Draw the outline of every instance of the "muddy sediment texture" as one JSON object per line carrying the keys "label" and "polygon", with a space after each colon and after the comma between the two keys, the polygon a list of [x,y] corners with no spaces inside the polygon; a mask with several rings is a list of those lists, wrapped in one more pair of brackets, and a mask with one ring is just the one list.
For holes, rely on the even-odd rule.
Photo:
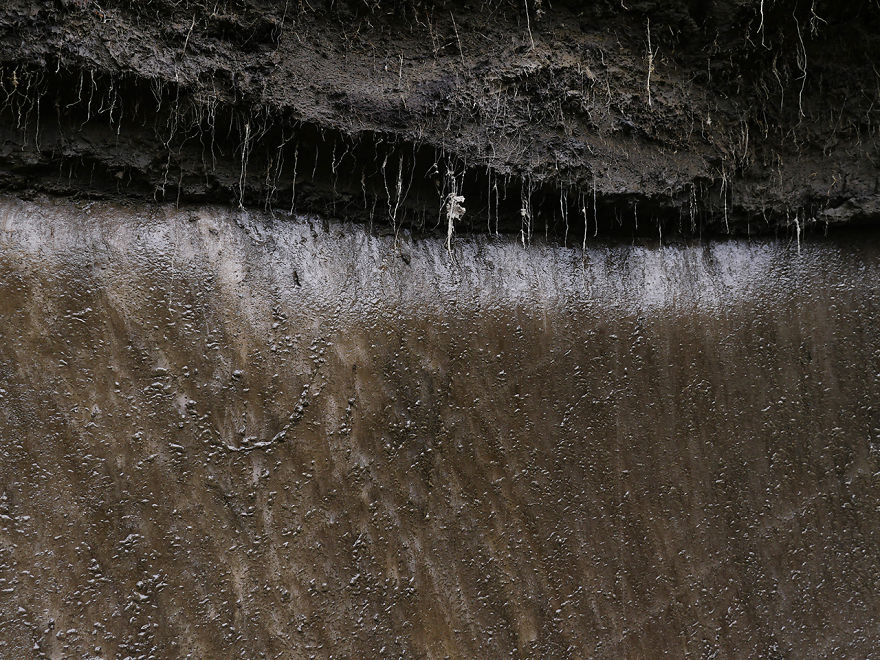
{"label": "muddy sediment texture", "polygon": [[254,0],[186,1],[66,0],[44,3],[9,0],[0,10],[0,186],[6,190],[183,201],[205,200],[360,218],[384,227],[445,231],[448,194],[461,194],[467,210],[457,229],[550,235],[568,242],[611,232],[706,234],[755,233],[874,222],[878,213],[876,150],[880,9],[872,2],[741,1],[523,2],[314,2]]}
{"label": "muddy sediment texture", "polygon": [[230,212],[218,207],[179,212],[170,207],[4,201],[0,216],[0,657],[31,657],[484,657],[871,657],[880,635],[880,492],[880,344],[879,245],[875,237],[785,244],[772,241],[637,247],[523,249],[512,239],[472,240],[449,256],[442,241],[370,236],[364,227]]}

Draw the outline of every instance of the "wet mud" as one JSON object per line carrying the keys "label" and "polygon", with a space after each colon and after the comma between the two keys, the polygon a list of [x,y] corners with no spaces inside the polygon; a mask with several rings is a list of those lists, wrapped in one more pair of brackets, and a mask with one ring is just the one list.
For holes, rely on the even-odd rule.
{"label": "wet mud", "polygon": [[240,211],[0,199],[0,657],[437,657],[869,657],[877,649],[880,566],[880,288],[880,242],[875,235],[801,242],[770,240],[605,246],[581,250],[535,244],[527,251],[512,238],[461,240],[449,254],[442,240],[370,236],[366,227],[298,217],[286,220]]}

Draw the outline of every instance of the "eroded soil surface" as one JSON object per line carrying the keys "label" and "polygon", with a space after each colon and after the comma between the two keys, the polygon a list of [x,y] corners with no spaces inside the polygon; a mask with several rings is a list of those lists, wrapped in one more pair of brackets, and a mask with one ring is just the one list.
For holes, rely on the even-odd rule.
{"label": "eroded soil surface", "polygon": [[522,247],[512,238],[466,240],[449,255],[442,240],[370,236],[367,227],[224,210],[5,199],[0,210],[0,657],[30,657],[558,657],[870,657],[877,649],[880,565],[880,335],[880,245],[876,237],[588,248]]}
{"label": "eroded soil surface", "polygon": [[457,229],[518,234],[526,242],[537,232],[571,244],[583,234],[716,235],[784,232],[787,237],[811,228],[875,222],[878,216],[877,139],[880,10],[874,2],[806,0],[600,0],[592,3],[542,0],[430,1],[340,0],[59,0],[43,3],[7,0],[0,11],[0,188],[15,192],[207,202],[312,212],[427,233],[443,231],[449,194],[463,195],[467,210]]}

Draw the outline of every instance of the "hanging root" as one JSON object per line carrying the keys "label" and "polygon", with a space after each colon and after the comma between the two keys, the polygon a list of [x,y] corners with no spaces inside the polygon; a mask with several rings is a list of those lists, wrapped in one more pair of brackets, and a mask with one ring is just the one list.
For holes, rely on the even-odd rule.
{"label": "hanging root", "polygon": [[593,187],[592,191],[593,195],[594,224],[594,237],[597,237],[598,233],[598,219],[597,208],[596,179],[594,174],[593,181]]}
{"label": "hanging root", "polygon": [[728,188],[728,177],[726,168],[722,168],[722,176],[721,193],[723,205],[723,215],[727,234],[730,234],[730,230],[728,218],[728,206],[727,202]]}
{"label": "hanging root", "polygon": [[239,209],[244,208],[243,204],[245,188],[245,181],[247,174],[247,166],[249,155],[249,151],[251,135],[250,120],[245,122],[244,139],[242,145],[241,165],[239,183]]}
{"label": "hanging root", "polygon": [[646,81],[647,101],[648,106],[652,108],[651,82],[651,78],[654,68],[654,53],[652,49],[651,40],[650,19],[648,16],[647,21],[647,77]]}
{"label": "hanging root", "polygon": [[298,153],[299,145],[297,144],[294,149],[293,164],[293,170],[291,180],[291,196],[290,213],[292,216],[295,210],[296,192],[296,184],[298,161]]}
{"label": "hanging root", "polygon": [[398,174],[396,184],[394,208],[392,218],[395,225],[395,246],[397,243],[398,234],[399,230],[399,226],[397,222],[397,214],[400,208],[402,189],[402,179],[403,161],[404,157],[402,151],[399,159]]}
{"label": "hanging root", "polygon": [[452,182],[452,189],[446,198],[447,230],[447,236],[446,247],[448,252],[451,252],[451,243],[454,231],[454,227],[455,221],[461,219],[466,211],[464,206],[465,198],[463,195],[459,194],[457,182],[454,174],[451,170],[447,173]]}
{"label": "hanging root", "polygon": [[764,38],[764,0],[760,0],[759,8],[760,16],[760,22],[758,28],[758,32],[760,33],[762,46],[767,47]]}
{"label": "hanging root", "polygon": [[563,246],[567,248],[567,241],[569,229],[568,216],[568,206],[567,191],[561,188],[560,191],[560,208],[565,227]]}
{"label": "hanging root", "polygon": [[521,240],[524,247],[531,242],[532,228],[532,206],[531,202],[532,188],[532,182],[530,177],[525,177],[521,187],[521,208],[520,212],[521,218]]}
{"label": "hanging root", "polygon": [[581,197],[581,212],[583,216],[584,224],[583,242],[582,247],[582,251],[585,256],[587,239],[588,229],[588,223],[586,203],[585,195],[582,191],[580,195]]}
{"label": "hanging root", "polygon": [[531,47],[531,51],[535,49],[535,44],[532,33],[530,25],[530,18],[529,13],[528,0],[524,0],[525,13],[526,21],[526,25]]}
{"label": "hanging root", "polygon": [[797,63],[801,73],[800,79],[801,83],[798,100],[799,108],[799,113],[801,118],[805,117],[803,109],[803,96],[807,75],[807,54],[799,23],[795,17],[795,22],[800,46],[800,50],[797,54]]}

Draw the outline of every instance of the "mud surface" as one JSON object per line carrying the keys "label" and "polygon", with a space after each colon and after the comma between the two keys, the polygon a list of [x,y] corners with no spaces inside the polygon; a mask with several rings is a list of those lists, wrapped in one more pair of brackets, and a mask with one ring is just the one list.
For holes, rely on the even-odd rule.
{"label": "mud surface", "polygon": [[444,207],[450,193],[465,196],[467,212],[457,228],[478,232],[550,233],[564,244],[587,228],[593,233],[716,235],[795,232],[839,224],[875,224],[878,217],[877,141],[880,10],[872,1],[647,0],[580,2],[529,0],[446,1],[152,0],[60,0],[43,3],[9,0],[0,9],[0,189],[16,192],[225,203],[312,212],[427,232],[445,231]]}
{"label": "mud surface", "polygon": [[365,227],[202,208],[198,210],[43,201],[37,204],[6,198],[0,202],[0,651],[2,657],[609,657],[869,657],[877,649],[880,565],[880,337],[880,244],[875,237],[805,243],[765,241],[572,249],[518,246],[512,239],[466,241],[450,257],[441,241],[369,237]]}

